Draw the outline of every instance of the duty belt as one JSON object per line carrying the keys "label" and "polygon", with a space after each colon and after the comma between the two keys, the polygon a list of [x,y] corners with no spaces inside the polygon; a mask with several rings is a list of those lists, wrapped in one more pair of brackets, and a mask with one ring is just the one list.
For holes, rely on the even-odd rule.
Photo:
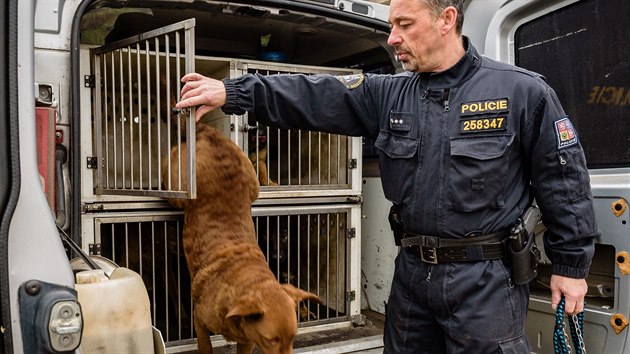
{"label": "duty belt", "polygon": [[452,262],[470,262],[497,259],[503,258],[504,252],[504,246],[502,242],[510,233],[508,229],[496,233],[468,238],[447,238],[435,236],[419,235],[407,232],[402,233],[404,237],[401,241],[401,246],[410,248],[424,262],[434,264]]}

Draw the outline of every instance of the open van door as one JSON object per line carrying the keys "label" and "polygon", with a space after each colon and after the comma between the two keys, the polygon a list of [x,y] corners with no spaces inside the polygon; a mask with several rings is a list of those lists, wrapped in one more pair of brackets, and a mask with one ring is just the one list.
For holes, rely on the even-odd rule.
{"label": "open van door", "polygon": [[73,275],[43,188],[42,177],[38,171],[37,157],[34,79],[33,41],[34,35],[34,1],[2,0],[2,28],[0,40],[1,63],[0,86],[0,136],[0,204],[1,208],[0,241],[0,297],[2,322],[0,326],[2,353],[38,353],[67,352],[74,351],[81,341],[82,317],[74,287]]}
{"label": "open van door", "polygon": [[[15,13],[9,10],[9,0],[0,0],[0,5],[2,9],[2,16],[0,16],[0,27],[6,30],[0,31],[0,165],[0,210],[0,289],[0,354],[13,354],[11,333],[9,330],[11,321],[11,305],[9,284],[8,235],[8,222],[13,210],[7,205],[11,195],[10,170],[6,167],[11,161],[9,157],[11,149],[9,136],[9,108],[10,94],[8,89],[9,85],[9,61],[15,61],[16,50],[9,51],[9,35],[8,26],[10,13]],[[13,6],[17,2],[13,1]]]}
{"label": "open van door", "polygon": [[[484,48],[484,55],[520,66],[542,74],[554,89],[577,130],[587,159],[597,221],[601,236],[597,241],[595,253],[587,281],[588,289],[584,319],[584,338],[588,353],[627,353],[630,349],[628,319],[630,312],[630,283],[629,272],[630,228],[628,206],[630,198],[630,63],[630,23],[627,16],[617,15],[630,13],[630,3],[624,0],[480,1],[473,1],[468,3],[464,33],[468,33],[478,48]],[[556,320],[550,306],[549,282],[551,275],[551,263],[545,256],[539,266],[539,276],[530,284],[531,296],[526,331],[535,353],[554,353],[552,337]],[[537,243],[542,246],[542,231],[538,236]]]}

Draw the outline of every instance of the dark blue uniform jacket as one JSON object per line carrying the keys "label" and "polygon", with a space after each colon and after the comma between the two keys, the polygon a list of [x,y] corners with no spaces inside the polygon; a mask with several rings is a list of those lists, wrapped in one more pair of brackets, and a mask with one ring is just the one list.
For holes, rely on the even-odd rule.
{"label": "dark blue uniform jacket", "polygon": [[535,198],[546,226],[545,251],[552,262],[554,274],[578,278],[586,277],[594,251],[594,237],[597,233],[588,173],[583,151],[576,132],[554,92],[538,74],[480,56],[465,37],[466,54],[455,66],[441,73],[403,73],[395,75],[360,74],[340,77],[328,75],[283,75],[265,76],[248,74],[239,78],[223,80],[227,91],[227,101],[223,109],[228,114],[252,113],[257,121],[275,127],[316,130],[355,136],[365,136],[373,139],[378,150],[382,182],[386,198],[399,206],[405,228],[412,233],[460,238],[470,233],[488,234],[510,228]]}

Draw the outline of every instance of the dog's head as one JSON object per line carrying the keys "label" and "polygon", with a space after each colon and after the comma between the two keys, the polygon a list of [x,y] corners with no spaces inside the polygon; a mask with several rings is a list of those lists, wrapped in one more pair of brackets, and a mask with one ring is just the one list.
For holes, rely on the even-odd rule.
{"label": "dog's head", "polygon": [[254,153],[263,149],[267,148],[267,137],[262,127],[257,128],[259,129],[253,129],[248,132],[248,153]]}
{"label": "dog's head", "polygon": [[[218,130],[207,125],[199,123],[196,129],[196,184],[197,200],[172,199],[168,201],[175,206],[181,208],[194,204],[198,201],[205,203],[212,201],[216,203],[227,203],[233,205],[240,204],[249,209],[253,201],[258,198],[259,186],[256,174],[249,159],[241,149]],[[187,190],[186,177],[186,166],[187,162],[186,143],[181,143],[181,149],[176,146],[171,149],[170,161],[165,158],[162,164],[162,174],[164,183],[169,183],[179,186],[180,180],[179,171],[182,171],[181,175],[182,190]]]}
{"label": "dog's head", "polygon": [[243,295],[225,317],[233,321],[243,332],[245,336],[257,345],[262,354],[286,354],[293,353],[293,341],[297,333],[297,317],[296,312],[298,303],[307,300],[321,303],[320,299],[315,295],[288,284],[284,284],[270,288],[261,289],[257,292]]}

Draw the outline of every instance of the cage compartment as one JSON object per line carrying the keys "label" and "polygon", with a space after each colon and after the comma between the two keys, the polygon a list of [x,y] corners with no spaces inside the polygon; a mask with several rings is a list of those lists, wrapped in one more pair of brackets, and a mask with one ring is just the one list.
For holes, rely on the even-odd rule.
{"label": "cage compartment", "polygon": [[178,162],[179,176],[186,176],[184,181],[181,177],[176,181],[162,180],[162,165],[171,166],[169,151],[174,147],[179,147],[187,140],[187,160],[193,160],[195,133],[194,109],[181,114],[172,111],[179,98],[181,84],[179,78],[186,73],[194,71],[194,19],[191,19],[92,49],[91,57],[94,75],[94,147],[96,158],[92,165],[97,168],[97,179],[94,190],[96,195],[115,194],[166,197],[180,197],[193,198],[195,194],[195,164],[187,166],[183,161]]}
{"label": "cage compartment", "polygon": [[[226,115],[219,109],[204,115],[200,122],[217,128],[237,144],[249,157],[258,176],[261,187],[260,199],[271,199],[301,197],[360,196],[361,138],[310,131],[272,128],[258,123],[246,115]],[[310,75],[317,74],[348,75],[361,72],[355,69],[323,67],[231,58],[197,56],[195,62],[196,69],[200,74],[217,79],[234,78],[247,73],[258,73],[264,75],[300,73]]]}
{"label": "cage compartment", "polygon": [[[308,327],[310,332],[327,329],[332,325],[346,325],[360,312],[359,291],[360,268],[358,228],[360,224],[360,205],[341,205],[282,207],[256,207],[252,209],[257,239],[271,269],[281,283],[287,283],[317,294],[323,303],[301,302],[297,316],[301,331]],[[113,260],[118,265],[132,269],[140,274],[148,290],[151,306],[153,325],[161,331],[165,341],[170,346],[183,345],[195,338],[189,273],[187,267],[182,246],[183,216],[182,211],[163,211],[148,213],[140,211],[83,214],[83,248],[90,253],[100,255]],[[217,335],[213,340],[221,341]]]}

